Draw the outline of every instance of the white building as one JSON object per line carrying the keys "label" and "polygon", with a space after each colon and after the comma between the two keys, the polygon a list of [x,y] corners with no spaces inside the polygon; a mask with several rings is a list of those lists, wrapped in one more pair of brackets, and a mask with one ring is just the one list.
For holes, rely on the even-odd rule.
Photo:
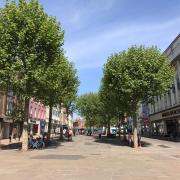
{"label": "white building", "polygon": [[[51,133],[54,134],[60,133],[60,127],[61,123],[60,119],[61,111],[59,107],[57,106],[58,107],[53,107],[52,112],[52,122]],[[46,129],[46,133],[48,130],[49,114],[49,108],[47,105],[46,110],[46,125],[47,123]]]}
{"label": "white building", "polygon": [[164,54],[168,57],[171,62],[171,63],[175,68],[175,74],[174,81],[171,87],[167,93],[163,94],[160,96],[154,97],[155,104],[149,104],[149,108],[151,128],[151,132],[152,134],[165,136],[165,135],[169,136],[173,136],[175,137],[180,136],[180,33],[175,39],[169,46],[165,51]]}

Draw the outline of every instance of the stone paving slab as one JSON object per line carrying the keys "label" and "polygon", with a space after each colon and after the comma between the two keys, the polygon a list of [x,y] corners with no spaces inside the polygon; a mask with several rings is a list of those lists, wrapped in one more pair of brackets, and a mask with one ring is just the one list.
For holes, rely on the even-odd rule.
{"label": "stone paving slab", "polygon": [[[1,162],[0,169],[0,180],[42,180],[53,180],[57,179],[62,180],[112,180],[162,180],[167,179],[180,180],[180,143],[177,143],[153,139],[143,138],[143,141],[148,142],[149,146],[135,149],[125,146],[116,139],[111,140],[103,139],[100,141],[93,137],[84,136],[80,136],[73,137],[73,142],[62,142],[60,147],[24,152],[16,150],[0,150],[0,158]],[[165,148],[159,145],[169,146],[169,148]]]}

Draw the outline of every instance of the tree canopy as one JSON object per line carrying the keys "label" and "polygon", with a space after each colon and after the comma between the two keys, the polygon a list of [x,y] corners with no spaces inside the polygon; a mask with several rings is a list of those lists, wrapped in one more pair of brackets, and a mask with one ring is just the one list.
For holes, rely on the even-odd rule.
{"label": "tree canopy", "polygon": [[174,70],[170,64],[170,61],[155,47],[149,47],[147,48],[143,46],[134,46],[125,51],[113,54],[109,57],[104,67],[104,76],[102,81],[105,89],[110,92],[105,96],[112,94],[112,98],[114,99],[115,104],[119,106],[119,108],[125,112],[129,112],[129,114],[133,116],[134,124],[134,128],[137,129],[136,117],[136,113],[138,109],[138,103],[141,101],[145,101],[147,102],[152,101],[153,97],[161,94],[168,90],[171,84],[174,74]]}
{"label": "tree canopy", "polygon": [[47,67],[45,72],[43,71],[39,72],[38,77],[39,75],[39,80],[37,84],[37,88],[36,95],[37,99],[44,103],[47,106],[49,106],[49,123],[48,128],[49,134],[48,132],[48,137],[50,137],[51,124],[52,118],[52,110],[53,106],[57,106],[61,107],[61,104],[67,105],[69,109],[68,108],[69,112],[72,105],[72,101],[75,100],[76,95],[79,84],[79,82],[78,78],[76,74],[76,70],[71,62],[68,61],[63,54],[54,62],[54,63]]}
{"label": "tree canopy", "polygon": [[[146,48],[142,46],[139,47],[133,46],[126,51],[114,54],[109,57],[104,69],[104,77],[103,81],[106,87],[113,92],[115,96],[120,96],[116,98],[119,101],[123,100],[132,106],[136,106],[138,102],[142,100],[145,101],[151,101],[153,96],[156,96],[161,94],[168,90],[171,84],[174,75],[174,71],[169,61],[156,47]],[[128,109],[130,107],[127,105]]]}
{"label": "tree canopy", "polygon": [[3,83],[10,83],[12,87],[14,92],[21,92],[22,95],[27,96],[32,96],[35,90],[36,86],[35,82],[38,77],[37,75],[39,71],[43,71],[51,64],[52,64],[59,54],[61,50],[60,48],[63,44],[64,40],[64,32],[59,24],[54,17],[49,17],[44,11],[43,7],[39,5],[38,0],[32,0],[28,2],[25,0],[19,0],[18,2],[14,1],[6,1],[5,7],[0,10],[0,76],[0,81]]}
{"label": "tree canopy", "polygon": [[84,117],[86,121],[86,125],[90,127],[95,126],[99,117],[100,108],[102,107],[101,104],[99,97],[97,93],[86,93],[88,94],[84,94],[78,97],[76,103],[76,107],[81,116],[83,116]]}
{"label": "tree canopy", "polygon": [[[29,0],[31,1],[21,0],[17,1],[13,0],[11,1],[7,0],[4,7],[0,9],[0,85],[6,86],[10,84],[12,89],[14,93],[19,94],[25,99],[24,112],[24,137],[27,136],[27,128],[29,109],[29,98],[37,95],[38,87],[37,83],[39,80],[39,75],[46,71],[58,58],[63,52],[62,46],[64,41],[64,32],[61,28],[60,24],[57,22],[55,17],[48,16],[45,12],[42,6],[40,6],[38,0]],[[27,149],[27,137],[23,139],[23,149]]]}

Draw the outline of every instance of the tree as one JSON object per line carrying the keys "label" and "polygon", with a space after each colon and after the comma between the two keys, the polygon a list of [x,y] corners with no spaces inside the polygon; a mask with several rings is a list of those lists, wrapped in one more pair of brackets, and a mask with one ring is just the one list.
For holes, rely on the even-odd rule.
{"label": "tree", "polygon": [[133,120],[133,124],[134,130],[133,128],[134,140],[134,147],[137,147],[137,118],[138,104],[140,101],[144,101],[148,102],[152,101],[153,97],[161,94],[168,90],[171,84],[174,75],[174,71],[169,61],[157,48],[153,47],[146,48],[143,46],[138,47],[134,46],[125,51],[113,54],[109,57],[104,69],[104,82],[108,88],[112,90],[115,95],[118,95],[117,102],[122,105],[122,101],[124,103],[122,107],[125,112],[128,111],[131,116],[132,114]]}
{"label": "tree", "polygon": [[27,129],[29,105],[29,99],[33,96],[37,89],[38,74],[42,71],[46,71],[47,67],[53,63],[62,50],[60,49],[63,44],[64,37],[64,33],[54,17],[49,17],[44,11],[43,7],[39,5],[38,0],[31,0],[27,2],[26,0],[19,0],[17,3],[15,0],[11,1],[7,0],[4,8],[0,9],[0,78],[1,84],[11,84],[13,91],[18,94],[21,94],[25,101],[24,112],[25,112],[24,121],[24,136],[22,145],[22,149],[27,150]]}
{"label": "tree", "polygon": [[81,116],[83,116],[86,120],[86,126],[89,126],[91,130],[91,127],[94,127],[97,123],[97,121],[99,113],[99,108],[101,107],[101,103],[99,97],[97,93],[87,93],[89,94],[84,94],[78,97],[76,103],[76,107]]}
{"label": "tree", "polygon": [[103,78],[102,81],[101,86],[99,92],[99,97],[102,105],[101,106],[100,113],[101,111],[100,116],[101,116],[100,120],[103,125],[107,127],[107,135],[110,135],[110,127],[113,123],[114,125],[114,119],[118,119],[118,109],[116,103],[115,105],[116,101],[114,98],[113,92],[108,89],[108,88],[104,82]]}
{"label": "tree", "polygon": [[60,54],[58,59],[51,65],[47,68],[45,72],[39,72],[38,77],[40,77],[38,83],[37,82],[38,87],[38,91],[36,93],[36,97],[47,106],[49,106],[49,115],[48,134],[48,138],[50,138],[50,133],[52,125],[52,108],[55,106],[59,106],[59,108],[61,108],[61,104],[67,104],[73,100],[76,95],[79,82],[78,78],[76,74],[76,70],[72,64],[65,58],[64,53]]}
{"label": "tree", "polygon": [[64,89],[66,92],[65,94],[64,92],[63,100],[63,104],[66,109],[67,113],[67,118],[70,115],[72,115],[76,108],[75,107],[75,101],[77,97],[77,95],[78,87],[80,83],[77,75],[77,71],[74,66],[74,64],[70,62],[67,69],[67,77]]}

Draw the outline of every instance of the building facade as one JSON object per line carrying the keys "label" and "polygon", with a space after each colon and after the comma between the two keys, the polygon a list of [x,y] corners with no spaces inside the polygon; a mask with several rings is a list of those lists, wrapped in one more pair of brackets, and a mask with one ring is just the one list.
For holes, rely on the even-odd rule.
{"label": "building facade", "polygon": [[175,69],[175,74],[173,83],[171,87],[166,93],[159,96],[154,97],[154,102],[153,104],[149,104],[149,114],[151,126],[151,134],[153,135],[164,136],[168,136],[176,138],[176,137],[180,137],[180,33],[175,39],[169,46],[165,51],[164,53],[168,58],[171,62]]}
{"label": "building facade", "polygon": [[68,126],[69,124],[67,115],[66,108],[62,107],[61,109],[60,120],[62,125],[64,125]]}
{"label": "building facade", "polygon": [[80,118],[76,119],[73,123],[73,127],[79,129],[84,129],[85,127],[85,121],[83,119]]}
{"label": "building facade", "polygon": [[142,135],[147,136],[149,136],[151,132],[150,124],[149,111],[149,107],[147,103],[141,103],[139,109],[139,116],[138,114],[139,118],[139,123],[138,121],[141,131]]}
{"label": "building facade", "polygon": [[29,110],[29,127],[30,133],[34,135],[38,135],[43,134],[44,130],[45,132],[46,126],[46,107],[41,103],[34,100],[34,98],[32,98],[30,99]]}
{"label": "building facade", "polygon": [[7,118],[6,113],[6,105],[7,99],[6,95],[1,94],[0,97],[0,135],[3,140],[3,138],[7,138],[9,137],[10,129],[10,125],[11,121]]}
{"label": "building facade", "polygon": [[11,136],[12,132],[12,130],[16,131],[16,135],[19,136],[21,131],[20,129],[20,125],[22,124],[20,120],[15,122],[13,122],[13,118],[12,120],[11,115],[13,111],[14,105],[16,102],[16,98],[12,90],[7,90],[7,92],[1,92],[0,95],[0,135],[2,139],[10,138],[8,137]]}
{"label": "building facade", "polygon": [[[60,132],[60,127],[61,123],[60,118],[61,112],[59,106],[55,107],[53,107],[52,110],[52,123],[51,130],[51,134],[59,134]],[[48,130],[49,114],[49,108],[50,107],[46,106],[46,133]]]}

